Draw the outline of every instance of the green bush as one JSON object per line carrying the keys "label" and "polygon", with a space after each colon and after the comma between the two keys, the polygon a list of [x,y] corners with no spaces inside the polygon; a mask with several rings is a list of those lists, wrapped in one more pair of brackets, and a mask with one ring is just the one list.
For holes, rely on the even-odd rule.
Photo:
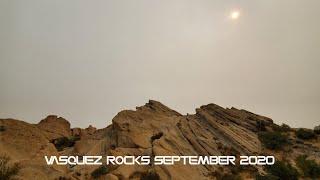
{"label": "green bush", "polygon": [[287,135],[283,134],[280,132],[262,132],[258,134],[259,140],[263,143],[266,148],[271,149],[281,149],[284,145],[288,144],[288,140]]}
{"label": "green bush", "polygon": [[305,177],[315,178],[319,178],[320,176],[320,165],[318,164],[313,160],[307,160],[307,156],[305,155],[301,155],[296,159],[296,163],[297,165],[302,171]]}
{"label": "green bush", "polygon": [[108,173],[108,170],[106,166],[104,165],[101,166],[94,170],[91,174],[91,176],[95,179],[99,178],[99,177]]}
{"label": "green bush", "polygon": [[10,180],[14,179],[14,176],[16,176],[20,170],[21,168],[19,164],[15,163],[11,165],[9,163],[10,159],[9,157],[5,155],[1,155],[0,158],[0,180]]}
{"label": "green bush", "polygon": [[67,147],[71,147],[74,146],[75,142],[79,140],[81,138],[78,136],[74,136],[70,137],[62,137],[55,139],[52,141],[58,151],[62,151],[63,149]]}
{"label": "green bush", "polygon": [[310,130],[300,129],[296,131],[296,135],[298,138],[306,140],[310,139],[315,138],[315,136],[314,132]]}
{"label": "green bush", "polygon": [[289,163],[285,163],[280,161],[276,161],[274,165],[268,166],[266,167],[267,171],[269,174],[274,176],[282,180],[298,180],[298,178],[299,174],[297,170],[290,165]]}

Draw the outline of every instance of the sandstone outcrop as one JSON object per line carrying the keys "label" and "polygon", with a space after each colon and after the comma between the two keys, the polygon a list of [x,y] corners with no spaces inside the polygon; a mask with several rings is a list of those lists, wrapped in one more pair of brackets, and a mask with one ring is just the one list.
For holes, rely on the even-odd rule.
{"label": "sandstone outcrop", "polygon": [[[287,133],[290,141],[290,146],[281,151],[267,150],[257,136],[262,131],[266,132],[281,128],[269,118],[246,111],[233,108],[224,108],[214,104],[209,104],[196,109],[196,114],[183,115],[156,101],[151,100],[146,104],[133,110],[125,110],[118,113],[112,120],[112,124],[102,129],[97,129],[91,126],[85,129],[77,128],[70,129],[70,123],[61,117],[51,115],[34,125],[21,121],[10,119],[1,119],[0,124],[3,129],[0,133],[0,152],[11,156],[16,162],[20,162],[24,167],[20,174],[20,179],[28,179],[32,176],[37,179],[56,179],[60,178],[75,179],[92,179],[91,172],[98,168],[94,166],[46,166],[43,155],[100,155],[104,156],[109,155],[121,156],[128,155],[136,156],[143,155],[148,155],[152,157],[160,155],[196,156],[221,155],[258,155],[267,154],[274,155],[280,160],[285,160],[294,164],[294,158],[302,154],[308,154],[313,159],[320,160],[319,138],[311,140],[306,143],[301,143],[294,135],[295,129],[289,129]],[[264,173],[263,167],[254,166],[242,169],[238,167],[203,165],[197,166],[178,164],[168,166],[160,165],[141,166],[137,165],[107,166],[108,172],[99,179],[140,179],[151,173],[164,180],[168,179],[181,180],[188,179],[192,180],[207,179],[223,179],[224,175],[237,173],[245,179],[254,178],[254,173]],[[68,144],[58,148],[53,141],[63,137]],[[36,159],[31,163],[30,159]]]}
{"label": "sandstone outcrop", "polygon": [[44,119],[40,121],[37,125],[38,128],[43,131],[50,140],[55,139],[61,137],[69,137],[71,134],[70,123],[65,119],[61,117],[59,117],[55,115],[49,115]]}

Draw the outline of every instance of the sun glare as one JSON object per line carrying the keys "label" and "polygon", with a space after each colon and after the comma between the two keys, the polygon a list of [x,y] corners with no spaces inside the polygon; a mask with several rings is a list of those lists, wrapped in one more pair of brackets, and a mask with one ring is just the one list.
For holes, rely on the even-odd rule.
{"label": "sun glare", "polygon": [[239,18],[240,14],[240,12],[236,10],[232,11],[230,14],[230,18],[233,20],[237,20]]}

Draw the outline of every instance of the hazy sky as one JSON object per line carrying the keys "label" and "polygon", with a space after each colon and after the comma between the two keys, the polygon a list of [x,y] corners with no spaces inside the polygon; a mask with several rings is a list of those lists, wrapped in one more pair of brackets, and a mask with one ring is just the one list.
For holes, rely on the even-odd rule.
{"label": "hazy sky", "polygon": [[[235,107],[244,109],[273,118],[278,123],[286,123],[294,127],[313,127],[320,124],[320,0],[156,0],[27,0],[0,0],[0,118],[15,118],[34,123],[42,119],[49,114],[56,114],[70,120],[73,126],[86,127],[90,124],[104,128],[120,110],[131,109],[144,104],[150,99],[155,99],[182,113],[194,113],[195,108],[208,103],[215,103],[225,107]],[[235,8],[241,13],[237,20],[230,19],[229,15]]]}

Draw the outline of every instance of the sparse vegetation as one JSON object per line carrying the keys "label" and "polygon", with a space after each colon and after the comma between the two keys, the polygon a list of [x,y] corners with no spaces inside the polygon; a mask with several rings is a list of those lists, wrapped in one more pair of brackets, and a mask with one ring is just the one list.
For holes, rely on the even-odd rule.
{"label": "sparse vegetation", "polygon": [[304,176],[306,177],[315,178],[319,178],[320,176],[320,165],[318,164],[313,160],[307,160],[307,156],[305,155],[301,155],[296,159],[296,163],[298,167],[302,170]]}
{"label": "sparse vegetation", "polygon": [[12,180],[16,178],[13,178],[17,175],[21,168],[21,166],[17,163],[10,164],[10,158],[8,156],[4,155],[0,155],[0,180]]}
{"label": "sparse vegetation", "polygon": [[285,163],[280,161],[276,161],[274,165],[266,167],[269,174],[268,176],[267,174],[267,178],[272,178],[273,175],[276,178],[286,180],[298,180],[298,178],[299,174],[297,170],[290,165],[289,163]]}
{"label": "sparse vegetation", "polygon": [[280,132],[287,132],[291,130],[290,126],[286,124],[283,124],[280,126],[276,124],[272,124],[271,126],[273,130],[273,131]]}
{"label": "sparse vegetation", "polygon": [[266,126],[264,122],[262,121],[256,121],[256,126],[259,132],[260,131],[266,131]]}
{"label": "sparse vegetation", "polygon": [[316,126],[315,128],[314,126],[314,133],[316,134],[320,134],[320,126]]}
{"label": "sparse vegetation", "polygon": [[58,151],[62,151],[63,149],[67,147],[71,147],[74,146],[75,142],[79,140],[81,138],[78,136],[73,136],[71,137],[61,137],[54,140],[53,139],[53,143]]}
{"label": "sparse vegetation", "polygon": [[75,142],[79,140],[80,140],[80,136],[72,136],[68,139],[72,142]]}
{"label": "sparse vegetation", "polygon": [[296,131],[296,136],[301,139],[307,140],[315,138],[315,135],[313,131],[311,130],[300,129]]}
{"label": "sparse vegetation", "polygon": [[256,180],[279,180],[279,177],[272,175],[268,174],[266,175],[258,175],[256,176]]}
{"label": "sparse vegetation", "polygon": [[284,145],[288,144],[288,140],[287,135],[284,134],[280,132],[262,132],[258,134],[259,140],[263,143],[266,148],[274,150],[275,149],[281,149]]}
{"label": "sparse vegetation", "polygon": [[71,180],[71,178],[68,178],[64,176],[58,176],[60,177],[56,180]]}
{"label": "sparse vegetation", "polygon": [[225,175],[220,178],[217,179],[221,180],[242,180],[242,179],[240,175],[232,174],[228,174],[226,175]]}
{"label": "sparse vegetation", "polygon": [[142,180],[160,180],[160,179],[159,175],[155,172],[156,171],[152,169],[147,172],[148,173],[142,174],[141,179]]}
{"label": "sparse vegetation", "polygon": [[281,126],[281,131],[286,132],[290,131],[291,129],[289,125],[283,123]]}
{"label": "sparse vegetation", "polygon": [[1,125],[0,128],[0,132],[2,132],[6,130],[5,126]]}
{"label": "sparse vegetation", "polygon": [[[220,171],[215,171],[210,173],[211,179],[224,180],[242,180],[241,176],[240,175],[241,171],[245,169],[246,168],[248,167],[243,168],[245,167],[244,166],[240,166],[236,165],[238,166],[229,166],[231,171],[232,172],[223,172],[222,170]],[[249,168],[250,170],[250,166],[248,166]]]}
{"label": "sparse vegetation", "polygon": [[94,170],[91,174],[91,176],[95,179],[99,178],[99,177],[108,173],[108,170],[106,166],[104,165],[101,166]]}

